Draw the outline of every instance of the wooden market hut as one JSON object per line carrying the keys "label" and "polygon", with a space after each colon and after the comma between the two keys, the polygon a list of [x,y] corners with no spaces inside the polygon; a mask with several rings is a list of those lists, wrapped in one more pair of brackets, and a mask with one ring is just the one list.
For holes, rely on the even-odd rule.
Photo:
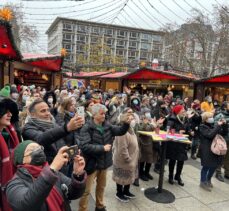
{"label": "wooden market hut", "polygon": [[13,61],[20,61],[22,60],[22,56],[19,50],[16,45],[13,35],[12,31],[12,27],[9,23],[8,21],[0,20],[0,88],[2,88],[5,84],[9,83],[13,83]]}

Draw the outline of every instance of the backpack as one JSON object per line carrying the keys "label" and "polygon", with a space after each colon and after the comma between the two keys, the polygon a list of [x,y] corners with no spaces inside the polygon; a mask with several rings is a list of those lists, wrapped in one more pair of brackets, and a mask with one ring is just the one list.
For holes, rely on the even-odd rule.
{"label": "backpack", "polygon": [[220,155],[225,155],[227,152],[227,145],[225,140],[221,135],[217,134],[213,140],[211,146],[211,150],[213,154]]}

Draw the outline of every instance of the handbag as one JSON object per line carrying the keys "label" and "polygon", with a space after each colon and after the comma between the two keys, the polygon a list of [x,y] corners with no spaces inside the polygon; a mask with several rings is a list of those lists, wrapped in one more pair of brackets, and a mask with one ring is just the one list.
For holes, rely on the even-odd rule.
{"label": "handbag", "polygon": [[225,155],[227,152],[227,145],[225,140],[221,135],[217,134],[213,140],[211,146],[211,150],[213,154],[220,155]]}

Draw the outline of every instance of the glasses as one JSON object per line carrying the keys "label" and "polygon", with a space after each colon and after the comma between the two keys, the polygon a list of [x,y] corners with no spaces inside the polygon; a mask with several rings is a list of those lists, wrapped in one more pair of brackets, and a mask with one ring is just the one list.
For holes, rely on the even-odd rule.
{"label": "glasses", "polygon": [[32,148],[27,151],[27,152],[31,152],[28,154],[23,156],[25,157],[29,156],[34,152],[40,149],[43,150],[44,150],[44,147],[42,146],[39,146]]}

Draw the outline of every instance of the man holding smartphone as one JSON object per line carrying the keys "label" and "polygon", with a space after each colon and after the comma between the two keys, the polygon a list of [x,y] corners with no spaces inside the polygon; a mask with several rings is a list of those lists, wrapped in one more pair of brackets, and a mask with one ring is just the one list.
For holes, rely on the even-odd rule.
{"label": "man holding smartphone", "polygon": [[119,126],[112,125],[105,121],[105,117],[107,109],[104,105],[100,104],[94,104],[91,109],[92,116],[92,120],[86,123],[82,128],[80,132],[81,142],[80,140],[81,145],[80,147],[86,159],[86,170],[89,175],[87,179],[85,192],[81,198],[79,204],[79,211],[88,211],[88,201],[92,186],[95,179],[95,177],[97,182],[96,187],[96,211],[105,211],[106,209],[103,201],[106,182],[107,169],[112,165],[112,152],[111,150],[114,136],[122,136],[127,132],[129,128],[129,124],[131,120],[130,116],[127,114],[123,125]]}

